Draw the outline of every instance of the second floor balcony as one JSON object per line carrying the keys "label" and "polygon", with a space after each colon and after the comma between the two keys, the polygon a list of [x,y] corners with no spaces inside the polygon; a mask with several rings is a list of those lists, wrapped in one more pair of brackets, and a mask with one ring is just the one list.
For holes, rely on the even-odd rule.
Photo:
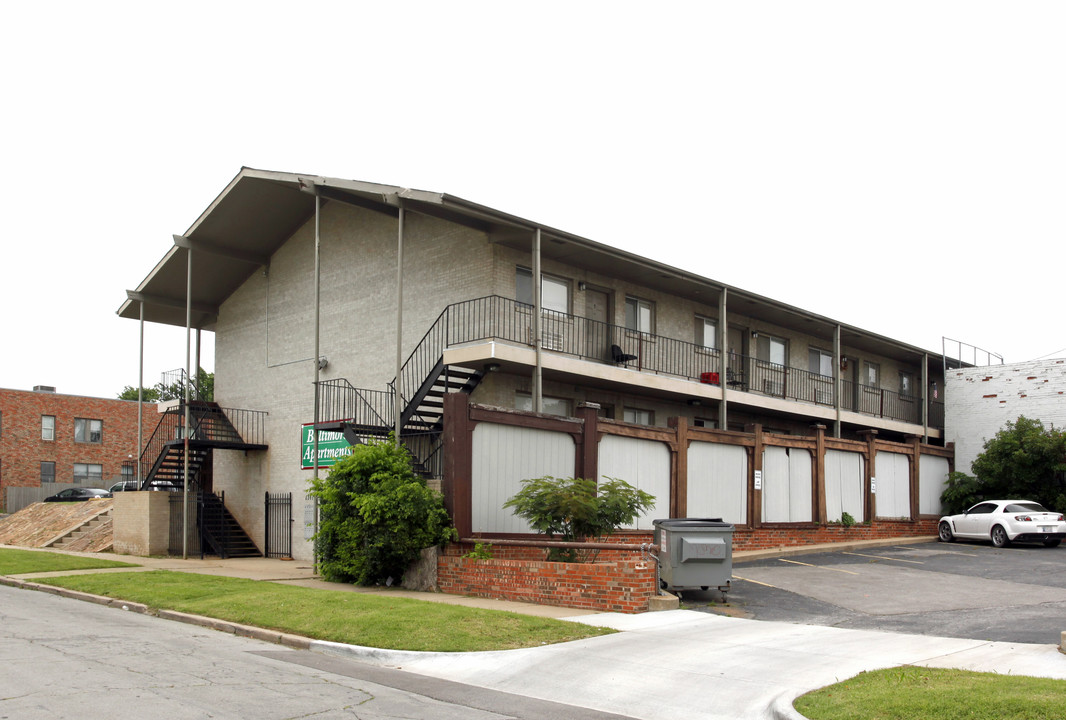
{"label": "second floor balcony", "polygon": [[[725,362],[717,348],[545,309],[540,316],[541,347],[545,358],[569,358],[596,364],[601,368],[567,366],[566,374],[603,377],[606,368],[621,368],[641,375],[627,374],[622,382],[631,386],[651,383],[650,375],[686,382],[671,385],[674,396],[688,392],[695,395],[826,419],[838,411],[895,422],[895,430],[920,433],[922,428],[943,428],[943,404],[939,398],[914,396],[864,384],[737,353],[726,353]],[[529,351],[535,347],[534,307],[497,295],[456,303],[445,309],[406,363],[400,385],[402,395],[408,399],[433,365],[443,357],[448,364],[507,359],[507,353],[495,348],[490,352],[482,346],[491,342]],[[528,357],[511,356],[518,365],[530,364]],[[923,419],[923,402],[928,409]]]}

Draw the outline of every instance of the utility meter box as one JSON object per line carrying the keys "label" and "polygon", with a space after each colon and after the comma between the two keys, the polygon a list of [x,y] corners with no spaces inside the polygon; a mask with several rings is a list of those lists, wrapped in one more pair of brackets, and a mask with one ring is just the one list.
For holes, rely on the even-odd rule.
{"label": "utility meter box", "polygon": [[660,584],[669,590],[704,590],[715,588],[723,592],[729,591],[732,572],[732,537],[734,526],[719,519],[693,518],[653,520],[655,544],[659,546]]}

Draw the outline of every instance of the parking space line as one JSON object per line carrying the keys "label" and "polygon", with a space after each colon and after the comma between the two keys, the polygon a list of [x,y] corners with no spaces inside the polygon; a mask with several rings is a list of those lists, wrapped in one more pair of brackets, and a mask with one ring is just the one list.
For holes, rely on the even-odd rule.
{"label": "parking space line", "polygon": [[924,562],[891,557],[849,552],[843,551],[840,554],[878,559],[882,559],[915,564],[924,564]]}
{"label": "parking space line", "polygon": [[777,558],[782,562],[800,565],[815,568],[831,570],[849,574],[858,575],[859,573],[829,566],[820,566],[782,558]]}
{"label": "parking space line", "polygon": [[766,583],[734,575],[733,574],[733,579],[739,580],[759,585],[766,587],[777,589],[776,586]]}

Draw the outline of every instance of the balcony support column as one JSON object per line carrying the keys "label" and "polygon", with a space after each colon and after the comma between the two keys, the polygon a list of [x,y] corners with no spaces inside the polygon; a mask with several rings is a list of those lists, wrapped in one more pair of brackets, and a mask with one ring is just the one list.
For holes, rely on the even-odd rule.
{"label": "balcony support column", "polygon": [[841,330],[839,323],[834,329],[834,364],[833,368],[834,386],[834,398],[835,418],[833,432],[833,438],[841,438],[842,425],[841,421],[842,363]]}
{"label": "balcony support column", "polygon": [[535,365],[532,386],[533,394],[533,412],[542,413],[542,328],[541,257],[541,230],[538,226],[534,232],[533,243],[533,289],[534,309],[533,328],[535,351]]}
{"label": "balcony support column", "polygon": [[921,390],[921,420],[923,427],[922,443],[928,443],[929,439],[929,399],[928,395],[929,383],[929,357],[928,353],[923,353],[921,372],[921,380],[920,384]]}
{"label": "balcony support column", "polygon": [[398,212],[397,261],[397,296],[395,378],[396,387],[394,389],[394,442],[399,446],[401,439],[403,402],[401,396],[401,390],[403,386],[401,379],[402,366],[403,362],[402,351],[403,311],[403,252],[405,209],[400,205]]}
{"label": "balcony support column", "polygon": [[719,319],[717,331],[717,345],[719,349],[719,386],[722,390],[722,398],[719,404],[719,429],[728,431],[728,393],[726,389],[727,385],[726,381],[728,377],[728,359],[727,346],[728,331],[727,304],[727,288],[722,287],[719,297]]}

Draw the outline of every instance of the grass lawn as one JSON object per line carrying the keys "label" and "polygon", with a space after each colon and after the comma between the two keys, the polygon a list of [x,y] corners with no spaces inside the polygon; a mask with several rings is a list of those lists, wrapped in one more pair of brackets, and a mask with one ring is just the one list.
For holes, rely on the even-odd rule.
{"label": "grass lawn", "polygon": [[170,609],[258,627],[273,629],[311,638],[386,649],[451,652],[497,650],[539,646],[612,633],[612,630],[548,618],[400,598],[389,598],[348,591],[307,588],[269,582],[159,570],[147,572],[68,576],[41,579],[37,582],[140,603],[159,609]]}
{"label": "grass lawn", "polygon": [[128,563],[100,559],[93,557],[83,557],[59,554],[54,552],[11,549],[0,549],[0,575],[15,575],[28,573],[126,567],[137,567]]}
{"label": "grass lawn", "polygon": [[840,720],[856,718],[868,720],[1059,720],[1066,716],[1066,680],[1012,676],[956,670],[906,666],[862,673],[846,681],[801,696],[794,703],[795,709],[811,720]]}

